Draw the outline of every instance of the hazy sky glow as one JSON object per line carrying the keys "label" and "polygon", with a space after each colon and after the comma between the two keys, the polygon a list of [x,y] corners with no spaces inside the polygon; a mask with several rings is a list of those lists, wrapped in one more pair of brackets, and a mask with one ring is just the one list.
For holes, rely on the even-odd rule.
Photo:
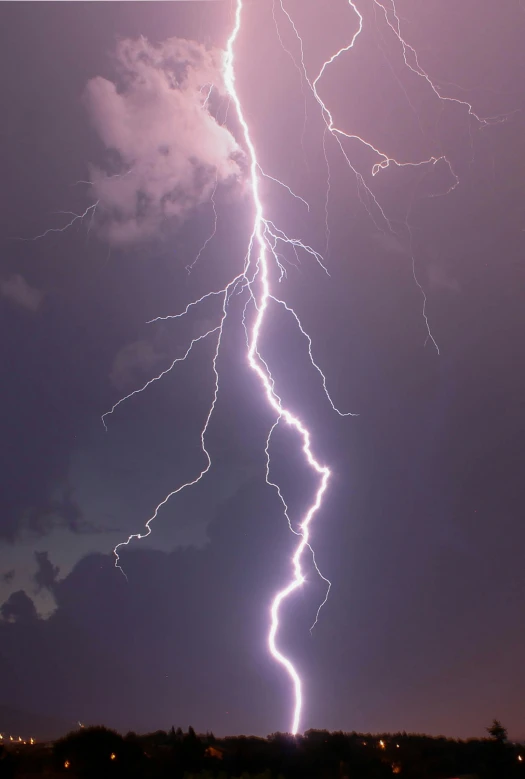
{"label": "hazy sky glow", "polygon": [[[263,734],[290,726],[290,683],[267,652],[268,607],[273,593],[285,584],[294,543],[276,495],[265,483],[265,442],[272,419],[246,358],[245,337],[236,314],[223,332],[220,392],[207,439],[213,465],[201,486],[175,497],[160,513],[151,536],[121,554],[128,581],[113,568],[112,546],[140,529],[162,497],[203,468],[199,436],[214,390],[213,341],[199,342],[186,362],[114,412],[105,431],[99,416],[184,354],[191,340],[215,326],[221,303],[213,298],[182,321],[146,322],[184,309],[189,301],[226,284],[242,268],[253,221],[243,138],[220,76],[221,53],[233,24],[229,2],[32,4],[3,4],[1,91],[6,121],[0,131],[4,162],[0,284],[4,380],[1,416],[3,489],[0,501],[0,660],[7,673],[0,700],[0,716],[20,708],[29,723],[46,714],[41,730],[67,729],[79,720],[141,730],[172,726]],[[371,172],[378,155],[353,139],[344,139],[345,152],[390,219],[392,232],[385,228],[329,134],[324,140],[331,175],[327,209],[322,117],[287,49],[298,58],[297,40],[276,3],[279,41],[270,3],[249,3],[236,50],[238,90],[263,169],[308,201],[310,208],[267,178],[261,192],[270,220],[324,254],[328,277],[310,255],[284,250],[280,292],[302,317],[336,405],[360,415],[341,419],[331,410],[300,333],[285,310],[271,313],[262,341],[282,396],[310,424],[316,452],[333,471],[326,506],[311,528],[318,564],[334,585],[313,636],[308,631],[325,589],[313,570],[287,607],[280,641],[299,668],[305,684],[304,728],[425,731],[456,736],[479,735],[495,716],[517,737],[525,737],[522,707],[523,512],[523,250],[525,219],[523,188],[523,10],[518,3],[481,12],[473,0],[444,12],[439,1],[398,0],[399,17],[422,65],[446,94],[469,102],[479,117],[508,115],[507,121],[481,126],[458,103],[444,105],[423,80],[405,67],[400,45],[379,12],[357,2],[365,22],[359,44],[327,72],[318,88],[338,125],[401,161],[447,156],[460,181],[456,189],[447,164]],[[305,66],[311,75],[358,30],[349,4],[291,0],[287,4],[304,40]],[[311,502],[313,485],[293,437],[284,427],[273,436],[274,463],[294,522]],[[64,224],[93,205],[68,231],[21,242]],[[426,315],[439,355],[428,335],[414,270],[427,298]],[[186,270],[214,232],[190,274]]]}

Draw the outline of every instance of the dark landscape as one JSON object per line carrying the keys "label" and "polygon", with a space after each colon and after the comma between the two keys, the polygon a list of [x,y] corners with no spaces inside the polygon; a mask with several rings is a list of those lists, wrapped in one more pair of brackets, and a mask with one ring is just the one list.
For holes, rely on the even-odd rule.
{"label": "dark landscape", "polygon": [[190,727],[186,733],[180,728],[140,735],[131,732],[123,736],[113,730],[102,727],[83,727],[54,742],[40,744],[20,741],[10,741],[0,749],[0,775],[3,779],[69,776],[108,779],[116,777],[195,779],[381,779],[395,775],[407,779],[511,779],[525,776],[525,746],[509,742],[505,728],[495,719],[484,738],[463,741],[419,734],[365,734],[309,730],[302,737],[277,732],[265,738],[250,736],[215,737],[212,733],[198,734]]}

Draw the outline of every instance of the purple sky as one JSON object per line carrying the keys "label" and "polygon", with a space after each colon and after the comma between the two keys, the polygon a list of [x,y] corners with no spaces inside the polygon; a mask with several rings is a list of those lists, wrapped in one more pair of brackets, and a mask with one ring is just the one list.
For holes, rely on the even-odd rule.
{"label": "purple sky", "polygon": [[[99,416],[182,354],[192,338],[209,328],[218,310],[213,302],[183,323],[144,324],[157,316],[176,312],[210,289],[219,289],[242,265],[250,229],[250,203],[239,127],[219,88],[211,95],[210,113],[198,109],[201,83],[213,78],[232,20],[227,2],[5,3],[0,6],[3,193],[0,220],[0,310],[4,372],[0,417],[3,483],[0,500],[0,661],[5,672],[0,699],[0,732],[15,716],[42,731],[72,727],[78,720],[140,730],[182,725],[223,733],[286,730],[290,717],[289,681],[266,652],[268,603],[285,578],[292,541],[275,494],[264,484],[266,437],[271,420],[245,358],[243,334],[232,321],[225,332],[219,399],[208,440],[214,466],[201,486],[174,499],[159,516],[151,537],[122,554],[128,582],[113,567],[112,546],[139,529],[160,499],[203,467],[198,436],[213,392],[212,343],[200,344],[186,364],[116,410],[105,431]],[[402,160],[447,155],[460,179],[457,189],[441,198],[452,182],[447,166],[370,172],[378,157],[353,140],[344,148],[392,221],[393,232],[383,231],[359,201],[355,180],[331,137],[326,141],[331,173],[327,277],[308,255],[289,269],[281,291],[301,316],[336,404],[360,415],[342,420],[331,411],[299,335],[285,315],[273,314],[265,341],[279,386],[312,427],[316,451],[335,473],[326,505],[313,530],[317,559],[334,586],[312,637],[308,630],[323,592],[314,575],[287,610],[282,642],[305,678],[304,728],[423,731],[458,736],[480,735],[495,716],[517,737],[525,737],[522,682],[524,585],[523,462],[525,451],[523,343],[524,295],[523,37],[525,13],[518,2],[481,10],[473,0],[446,9],[440,1],[398,0],[404,34],[443,93],[470,102],[480,117],[510,113],[507,121],[482,127],[459,105],[442,105],[425,82],[404,68],[399,45],[379,14],[360,3],[366,24],[358,45],[328,72],[321,89],[338,125]],[[268,211],[279,226],[324,252],[326,175],[319,110],[277,37],[269,3],[249,3],[238,51],[238,85],[263,167],[311,203],[310,211],[270,181],[263,188]],[[305,66],[311,74],[355,32],[356,18],[343,0],[330,10],[313,0],[289,0],[288,5],[305,40]],[[275,440],[275,465],[294,516],[306,506],[313,484],[285,434]],[[22,242],[68,222],[62,211],[80,213],[97,200],[97,210],[66,232]],[[212,191],[218,215],[217,232],[190,275],[186,271],[213,228]],[[440,353],[429,342],[412,261],[427,298],[427,318]],[[278,13],[283,43],[297,54],[293,37]]]}

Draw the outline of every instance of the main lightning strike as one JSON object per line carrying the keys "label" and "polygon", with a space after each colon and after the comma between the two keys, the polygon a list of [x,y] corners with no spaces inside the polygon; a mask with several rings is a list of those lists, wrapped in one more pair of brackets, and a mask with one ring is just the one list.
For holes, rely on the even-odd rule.
{"label": "main lightning strike", "polygon": [[[306,550],[310,552],[315,570],[327,586],[325,598],[318,608],[312,630],[329,595],[331,583],[319,570],[310,541],[311,524],[322,503],[331,475],[330,469],[315,457],[311,443],[311,434],[306,424],[285,405],[278,393],[268,364],[260,352],[261,337],[270,305],[280,306],[291,316],[306,341],[311,364],[320,375],[324,391],[334,411],[341,416],[349,416],[336,407],[327,389],[326,378],[313,356],[311,339],[294,310],[272,291],[272,270],[279,283],[287,273],[276,248],[282,244],[292,249],[299,261],[298,251],[304,251],[328,274],[321,254],[297,238],[291,238],[266,217],[261,195],[261,176],[276,183],[309,209],[308,203],[280,180],[265,173],[261,167],[236,86],[235,61],[235,45],[241,30],[244,0],[235,0],[233,29],[228,39],[224,58],[223,77],[229,101],[235,108],[249,162],[249,182],[253,207],[253,225],[242,272],[232,279],[224,289],[209,292],[189,303],[181,313],[157,317],[150,322],[183,318],[191,309],[217,297],[222,297],[222,311],[219,323],[192,341],[184,355],[174,360],[169,367],[137,390],[120,399],[102,418],[105,428],[107,418],[127,399],[142,392],[187,358],[197,343],[215,335],[216,345],[212,362],[214,385],[211,403],[200,434],[204,465],[193,479],[176,488],[161,501],[145,524],[146,531],[133,534],[115,547],[115,564],[121,571],[119,550],[135,539],[143,539],[151,533],[151,523],[171,497],[200,482],[210,469],[212,462],[206,446],[206,436],[219,394],[219,374],[217,365],[231,296],[248,292],[241,317],[246,336],[247,362],[259,381],[268,406],[275,415],[265,446],[267,484],[276,490],[290,529],[298,541],[290,561],[292,573],[288,582],[271,601],[268,647],[272,656],[287,672],[293,688],[293,708],[290,732],[299,733],[303,703],[302,680],[296,667],[277,644],[283,603],[306,582],[302,564]],[[273,0],[272,12],[280,42],[319,106],[324,123],[323,150],[327,168],[327,191],[325,207],[326,245],[329,240],[328,199],[330,192],[330,169],[326,147],[327,134],[333,137],[349,168],[356,176],[358,196],[378,229],[392,231],[392,224],[362,175],[351,161],[343,144],[344,139],[358,141],[378,157],[370,172],[375,176],[390,166],[413,167],[446,164],[452,177],[451,191],[458,185],[459,179],[446,155],[433,156],[417,161],[398,161],[376,147],[370,142],[335,125],[333,115],[320,95],[320,83],[325,72],[338,58],[353,49],[363,29],[364,18],[353,0],[347,2],[357,18],[357,29],[349,42],[325,61],[314,79],[309,75],[306,67],[303,40],[283,0]],[[270,476],[270,446],[273,433],[283,421],[299,436],[306,463],[318,479],[314,498],[297,527],[293,527],[281,488]],[[373,4],[382,11],[387,25],[401,47],[404,63],[411,72],[425,80],[439,99],[462,105],[470,116],[481,125],[502,121],[507,117],[480,118],[467,101],[444,96],[420,65],[416,51],[402,37],[399,17],[394,0],[388,6],[379,0],[373,0]],[[276,2],[291,27],[299,45],[300,65],[282,41],[275,12]],[[213,231],[202,246],[195,260],[187,269],[191,270],[213,238],[217,227],[217,215],[215,199],[217,181],[211,199],[214,217]],[[415,273],[415,260],[411,245],[413,275],[423,297],[423,312],[428,334],[438,351],[427,317],[425,292]],[[206,85],[209,90],[202,106],[205,111],[214,85]],[[75,215],[74,222],[87,216],[89,208],[84,215]],[[248,313],[253,309],[252,322]],[[306,124],[306,97],[304,92]]]}
{"label": "main lightning strike", "polygon": [[[278,256],[277,245],[282,244],[292,248],[298,259],[298,252],[303,251],[314,259],[324,271],[328,273],[321,254],[297,238],[290,237],[265,216],[260,193],[260,177],[266,178],[283,187],[309,210],[308,203],[283,182],[264,172],[260,166],[236,88],[234,64],[234,46],[241,28],[242,0],[237,0],[234,26],[226,47],[223,76],[227,93],[236,110],[249,160],[250,184],[254,210],[253,227],[242,273],[232,279],[224,289],[210,292],[189,303],[181,313],[158,317],[150,322],[184,317],[194,307],[216,296],[223,296],[221,323],[192,340],[184,355],[175,359],[168,367],[141,387],[120,399],[101,418],[107,430],[107,419],[126,400],[142,392],[173,369],[177,363],[184,361],[198,342],[216,335],[217,341],[212,364],[215,378],[213,397],[200,436],[205,463],[194,479],[181,485],[171,492],[159,503],[146,523],[144,532],[132,534],[114,548],[115,565],[125,574],[120,564],[120,550],[136,539],[143,539],[151,533],[151,525],[170,498],[186,489],[199,483],[211,467],[211,458],[206,446],[206,435],[217,401],[219,389],[219,376],[217,365],[228,307],[232,295],[248,290],[248,297],[244,307],[242,321],[246,334],[248,364],[259,380],[268,405],[277,416],[266,441],[267,471],[266,482],[275,488],[282,503],[289,527],[299,540],[291,559],[293,578],[273,599],[270,609],[270,625],[268,644],[271,654],[286,670],[292,682],[294,693],[293,715],[290,730],[294,735],[299,731],[302,708],[302,683],[298,672],[291,661],[279,648],[277,642],[281,606],[288,597],[305,582],[302,564],[305,551],[310,552],[315,570],[326,585],[326,594],[316,613],[313,629],[330,592],[331,582],[320,572],[310,541],[310,525],[320,506],[329,481],[330,471],[326,465],[321,464],[313,454],[310,432],[304,423],[284,405],[275,388],[275,383],[268,365],[259,352],[260,337],[270,304],[282,306],[293,317],[306,341],[311,364],[320,375],[324,391],[333,409],[341,416],[348,416],[350,412],[342,412],[335,405],[328,391],[324,374],[313,358],[311,338],[304,329],[295,311],[284,301],[275,296],[271,290],[270,262],[274,261],[280,280],[287,273]],[[281,420],[293,428],[300,438],[306,462],[317,476],[318,484],[313,501],[300,522],[296,531],[292,527],[287,507],[279,485],[269,480],[270,460],[269,449],[272,433]],[[211,199],[214,215],[214,229],[188,270],[192,268],[215,234],[217,214],[214,200],[215,188]],[[255,317],[251,328],[247,323],[249,304],[254,306]]]}
{"label": "main lightning strike", "polygon": [[[250,290],[256,305],[256,316],[249,337],[247,358],[250,366],[261,382],[268,404],[276,412],[278,421],[282,419],[296,430],[302,440],[304,454],[310,468],[319,475],[319,484],[314,500],[300,524],[300,540],[292,557],[293,577],[289,584],[276,595],[270,607],[271,621],[268,642],[271,654],[286,670],[292,681],[294,689],[294,702],[291,732],[295,735],[299,729],[302,706],[302,684],[299,674],[289,658],[284,655],[277,646],[277,637],[281,604],[298,588],[304,583],[305,578],[301,565],[304,550],[309,547],[310,524],[322,501],[330,475],[328,467],[319,463],[312,452],[309,432],[300,419],[285,408],[275,390],[273,381],[265,362],[261,359],[258,349],[261,332],[271,297],[268,253],[275,255],[267,236],[275,237],[264,214],[260,193],[258,172],[260,168],[255,149],[235,85],[234,56],[234,45],[241,27],[242,0],[237,0],[234,28],[227,43],[224,72],[226,88],[236,108],[237,116],[243,132],[244,141],[249,152],[251,189],[255,211],[252,239],[257,248],[257,270],[255,278],[259,289],[255,292],[250,284]],[[269,436],[266,449],[268,453]]]}

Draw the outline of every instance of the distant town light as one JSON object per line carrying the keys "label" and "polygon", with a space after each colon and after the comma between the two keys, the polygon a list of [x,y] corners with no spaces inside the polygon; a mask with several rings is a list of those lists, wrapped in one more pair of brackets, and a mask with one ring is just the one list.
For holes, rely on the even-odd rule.
{"label": "distant town light", "polygon": [[64,768],[66,768],[66,769],[70,767],[70,762],[69,760],[65,760],[64,764]]}
{"label": "distant town light", "polygon": [[116,759],[116,755],[113,751],[110,756],[111,761]]}
{"label": "distant town light", "polygon": [[381,749],[385,749],[385,744],[383,740],[380,740],[379,743],[379,745]]}
{"label": "distant town light", "polygon": [[523,757],[520,755],[518,755],[518,761],[522,762],[523,761]]}
{"label": "distant town light", "polygon": [[33,738],[31,736],[30,740],[30,744],[33,745],[35,742]]}

